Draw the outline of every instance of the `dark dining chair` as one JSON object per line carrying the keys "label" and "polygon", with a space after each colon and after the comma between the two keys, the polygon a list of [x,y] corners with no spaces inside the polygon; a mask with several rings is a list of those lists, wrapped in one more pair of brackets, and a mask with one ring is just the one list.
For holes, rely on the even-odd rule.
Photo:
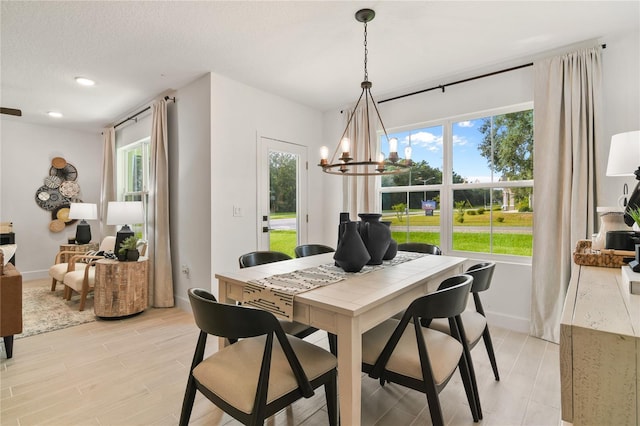
{"label": "dark dining chair", "polygon": [[333,248],[325,245],[319,244],[306,244],[300,245],[295,247],[294,252],[297,258],[305,257],[320,254],[334,252],[336,251]]}
{"label": "dark dining chair", "polygon": [[[181,426],[188,425],[197,391],[201,392],[210,401],[235,419],[246,425],[262,425],[266,419],[299,399],[313,397],[315,389],[324,385],[329,422],[333,426],[338,425],[337,368],[336,357],[320,347],[292,336],[287,336],[272,313],[251,307],[218,303],[211,293],[202,289],[189,289],[188,294],[195,321],[200,331],[187,383],[179,422]],[[224,338],[236,342],[221,349],[204,359],[208,335]]]}
{"label": "dark dining chair", "polygon": [[436,255],[442,255],[442,251],[439,246],[426,243],[408,243],[404,243],[398,244],[398,251],[405,251]]}
{"label": "dark dining chair", "polygon": [[239,257],[239,262],[240,268],[250,267],[264,264],[269,263],[292,259],[288,254],[277,251],[255,251],[244,254]]}
{"label": "dark dining chair", "polygon": [[[370,376],[384,382],[392,382],[426,394],[433,425],[440,426],[444,424],[442,412],[438,395],[445,387],[457,369],[461,377],[474,422],[483,418],[476,387],[471,377],[472,367],[462,321],[460,315],[466,307],[473,279],[470,275],[457,275],[443,281],[439,290],[416,299],[408,306],[400,320],[390,318],[362,335],[362,370]],[[431,320],[436,318],[443,318],[447,319],[453,332],[451,335],[421,326],[421,320]]]}
{"label": "dark dining chair", "polygon": [[[269,263],[292,259],[290,256],[284,253],[276,251],[256,251],[244,254],[239,257],[239,262],[240,268],[251,267]],[[279,319],[282,328],[287,333],[302,339],[319,330],[318,329],[296,321],[288,321]],[[330,346],[332,349],[332,353],[336,354],[330,340]]]}
{"label": "dark dining chair", "polygon": [[[487,321],[479,293],[488,290],[490,287],[495,267],[495,262],[484,262],[473,265],[464,272],[474,278],[471,290],[473,297],[475,306],[475,310],[466,310],[460,315],[465,328],[468,345],[471,350],[483,337],[485,347],[491,364],[496,382],[500,380],[497,364]],[[440,319],[435,319],[429,325],[429,327],[446,333],[450,332],[447,322]]]}

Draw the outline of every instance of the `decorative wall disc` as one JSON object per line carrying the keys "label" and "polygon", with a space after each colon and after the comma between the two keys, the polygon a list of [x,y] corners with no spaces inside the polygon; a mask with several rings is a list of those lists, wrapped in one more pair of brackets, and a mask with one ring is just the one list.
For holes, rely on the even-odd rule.
{"label": "decorative wall disc", "polygon": [[66,160],[64,158],[60,157],[54,157],[52,160],[52,166],[57,169],[63,169],[67,164]]}
{"label": "decorative wall disc", "polygon": [[65,168],[58,169],[52,166],[50,169],[49,174],[51,176],[58,176],[62,180],[76,181],[78,175],[77,170],[72,164],[66,162]]}
{"label": "decorative wall disc", "polygon": [[68,204],[70,203],[69,199],[63,196],[58,190],[59,189],[49,188],[46,186],[41,186],[36,192],[35,200],[38,205],[44,210],[51,211],[58,207],[62,206],[64,204]]}
{"label": "decorative wall disc", "polygon": [[46,176],[44,180],[44,184],[49,188],[58,188],[62,182],[62,180],[57,176]]}
{"label": "decorative wall disc", "polygon": [[71,198],[76,196],[80,193],[80,188],[79,184],[75,181],[68,180],[62,182],[59,189],[60,193],[67,198]]}
{"label": "decorative wall disc", "polygon": [[50,221],[49,227],[50,231],[55,233],[60,232],[65,228],[65,223],[57,219]]}

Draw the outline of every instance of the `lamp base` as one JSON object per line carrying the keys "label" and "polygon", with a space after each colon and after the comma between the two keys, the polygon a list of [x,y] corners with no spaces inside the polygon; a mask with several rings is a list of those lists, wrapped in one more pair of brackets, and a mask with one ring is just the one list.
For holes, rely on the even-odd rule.
{"label": "lamp base", "polygon": [[91,229],[89,224],[83,219],[77,226],[76,232],[76,236],[75,240],[76,244],[88,244],[91,240]]}
{"label": "lamp base", "polygon": [[125,259],[120,259],[120,255],[119,252],[121,243],[126,239],[130,237],[134,236],[134,232],[130,229],[128,225],[125,224],[116,234],[116,239],[114,251],[117,256],[119,260],[126,260],[126,252],[124,255]]}

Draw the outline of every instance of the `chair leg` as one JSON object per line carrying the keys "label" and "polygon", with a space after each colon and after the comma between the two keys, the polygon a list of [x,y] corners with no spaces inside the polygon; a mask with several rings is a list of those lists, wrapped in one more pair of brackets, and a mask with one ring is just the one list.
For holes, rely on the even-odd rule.
{"label": "chair leg", "polygon": [[70,300],[72,295],[72,291],[71,287],[65,285],[64,292],[64,297],[66,300]]}
{"label": "chair leg", "polygon": [[57,283],[57,280],[54,278],[52,278],[51,289],[52,292],[55,291]]}
{"label": "chair leg", "polygon": [[14,335],[9,335],[11,336],[4,336],[3,339],[5,348],[7,355],[7,359],[12,358],[13,349]]}
{"label": "chair leg", "polygon": [[86,300],[86,299],[88,292],[85,288],[81,291],[80,302],[79,311],[83,311],[85,306]]}
{"label": "chair leg", "polygon": [[483,338],[484,342],[487,352],[494,374],[495,380],[498,381],[500,380],[497,364],[495,356],[491,338],[488,326],[486,326],[483,334]]}
{"label": "chair leg", "polygon": [[433,426],[444,426],[444,422],[441,407],[439,400],[438,393],[433,382],[429,383],[425,383],[426,387],[426,392],[425,392],[427,399],[431,418]]}
{"label": "chair leg", "polygon": [[325,384],[325,392],[327,408],[329,419],[329,426],[338,426],[339,422],[338,415],[338,407],[337,402],[338,398],[337,389],[337,375],[334,370],[331,381]]}
{"label": "chair leg", "polygon": [[191,415],[196,393],[195,378],[190,374],[185,392],[181,413],[179,421],[179,426],[187,426]]}
{"label": "chair leg", "polygon": [[337,356],[337,337],[335,334],[331,333],[327,333],[330,350],[331,353],[335,356]]}
{"label": "chair leg", "polygon": [[478,414],[478,408],[476,404],[476,398],[474,392],[471,378],[470,373],[468,367],[467,358],[464,353],[463,353],[458,364],[458,367],[463,384],[474,422],[478,422],[480,418]]}

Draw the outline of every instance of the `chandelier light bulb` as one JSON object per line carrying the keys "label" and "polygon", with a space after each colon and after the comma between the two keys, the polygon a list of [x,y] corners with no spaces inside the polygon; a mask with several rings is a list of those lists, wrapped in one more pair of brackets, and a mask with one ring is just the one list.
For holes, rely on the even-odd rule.
{"label": "chandelier light bulb", "polygon": [[350,142],[349,138],[346,138],[346,137],[342,139],[341,144],[341,148],[343,153],[349,154],[350,148]]}
{"label": "chandelier light bulb", "polygon": [[320,149],[320,157],[321,155],[320,164],[321,166],[329,164],[328,163],[328,147],[326,146],[322,146]]}
{"label": "chandelier light bulb", "polygon": [[397,148],[398,142],[397,138],[391,138],[389,141],[389,148],[390,152],[394,152],[397,153]]}

